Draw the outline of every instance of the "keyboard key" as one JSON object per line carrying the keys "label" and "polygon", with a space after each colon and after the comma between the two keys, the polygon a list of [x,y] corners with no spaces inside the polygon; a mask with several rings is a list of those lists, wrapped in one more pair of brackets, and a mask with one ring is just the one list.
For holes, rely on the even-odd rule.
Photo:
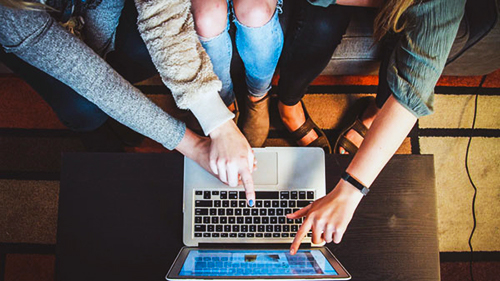
{"label": "keyboard key", "polygon": [[290,199],[298,199],[298,192],[296,191],[292,191],[291,194]]}
{"label": "keyboard key", "polygon": [[263,233],[257,233],[255,236],[258,238],[262,238],[263,237]]}
{"label": "keyboard key", "polygon": [[195,232],[194,237],[202,237],[202,233],[196,233]]}
{"label": "keyboard key", "polygon": [[261,220],[261,218],[257,216],[255,217],[253,217],[253,224],[257,225],[260,224]]}
{"label": "keyboard key", "polygon": [[289,202],[285,201],[280,201],[280,206],[281,208],[285,208],[289,207],[287,206],[288,204],[287,203]]}
{"label": "keyboard key", "polygon": [[223,226],[221,225],[216,225],[215,231],[218,232],[222,232],[223,230]]}
{"label": "keyboard key", "polygon": [[205,233],[204,232],[203,237],[210,237],[211,236],[210,233]]}
{"label": "keyboard key", "polygon": [[232,228],[232,232],[239,232],[240,228],[239,229],[239,225],[233,225]]}
{"label": "keyboard key", "polygon": [[290,232],[290,226],[288,225],[283,225],[283,232]]}
{"label": "keyboard key", "polygon": [[225,214],[225,209],[221,209],[223,208],[219,209],[218,210],[218,215],[220,216],[224,216]]}
{"label": "keyboard key", "polygon": [[264,232],[265,229],[264,225],[258,225],[257,227],[259,232]]}
{"label": "keyboard key", "polygon": [[220,194],[220,199],[227,199],[227,192],[225,191],[221,191]]}
{"label": "keyboard key", "polygon": [[257,228],[256,225],[250,225],[249,228],[249,232],[256,232]]}
{"label": "keyboard key", "polygon": [[210,215],[213,216],[217,215],[217,209],[213,208],[211,208],[210,211]]}
{"label": "keyboard key", "polygon": [[296,233],[292,233],[291,232],[290,237],[295,237],[296,235]]}
{"label": "keyboard key", "polygon": [[279,192],[269,191],[257,191],[256,194],[256,199],[279,199]]}
{"label": "keyboard key", "polygon": [[246,236],[252,238],[255,236],[254,233],[247,233]]}
{"label": "keyboard key", "polygon": [[263,205],[263,201],[259,200],[256,200],[256,206],[257,208],[261,208]]}
{"label": "keyboard key", "polygon": [[245,233],[238,233],[238,237],[240,238],[244,238],[245,237]]}
{"label": "keyboard key", "polygon": [[309,201],[300,200],[298,201],[297,202],[297,207],[302,207],[300,208],[308,206],[311,202]]}
{"label": "keyboard key", "polygon": [[195,223],[202,223],[202,217],[196,216],[195,219]]}
{"label": "keyboard key", "polygon": [[220,234],[218,233],[212,233],[212,237],[216,238],[220,236]]}
{"label": "keyboard key", "polygon": [[234,224],[236,220],[236,218],[234,217],[228,217],[228,223],[230,224]]}
{"label": "keyboard key", "polygon": [[273,238],[279,238],[280,237],[280,233],[273,233]]}
{"label": "keyboard key", "polygon": [[272,237],[272,234],[270,233],[265,233],[264,236],[265,237],[267,238]]}
{"label": "keyboard key", "polygon": [[238,206],[238,202],[234,200],[235,201],[231,201],[231,206],[232,208],[236,208]]}
{"label": "keyboard key", "polygon": [[220,217],[220,223],[223,224],[227,224],[227,217]]}
{"label": "keyboard key", "polygon": [[273,224],[277,224],[277,217],[270,217],[270,223]]}
{"label": "keyboard key", "polygon": [[268,224],[269,222],[269,217],[262,217],[262,223],[264,224]]}
{"label": "keyboard key", "polygon": [[277,209],[276,211],[276,215],[279,216],[283,216],[284,214],[284,210],[282,209]]}
{"label": "keyboard key", "polygon": [[241,225],[240,228],[241,232],[248,232],[248,225]]}
{"label": "keyboard key", "polygon": [[229,201],[227,200],[223,200],[222,203],[222,207],[226,208],[229,207]]}
{"label": "keyboard key", "polygon": [[210,232],[214,232],[214,225],[208,225],[207,227],[207,231]]}
{"label": "keyboard key", "polygon": [[288,204],[289,202],[289,207],[294,208],[296,207],[296,201],[289,201]]}
{"label": "keyboard key", "polygon": [[242,208],[246,207],[246,201],[244,200],[239,200],[239,207]]}
{"label": "keyboard key", "polygon": [[229,194],[229,199],[238,199],[237,192],[235,191],[230,191]]}
{"label": "keyboard key", "polygon": [[195,195],[203,195],[203,192],[201,191],[195,191]]}
{"label": "keyboard key", "polygon": [[227,209],[226,212],[227,215],[230,216],[234,215],[234,210],[232,209]]}
{"label": "keyboard key", "polygon": [[231,226],[229,225],[224,225],[223,229],[224,227],[224,232],[231,232]]}
{"label": "keyboard key", "polygon": [[312,233],[310,231],[308,234],[307,232],[307,237],[312,237]]}
{"label": "keyboard key", "polygon": [[297,232],[299,228],[298,225],[291,225],[291,231],[293,232]]}
{"label": "keyboard key", "polygon": [[235,209],[235,215],[237,216],[241,216],[242,214],[242,209]]}
{"label": "keyboard key", "polygon": [[304,191],[300,191],[299,194],[299,199],[304,200],[302,199],[306,199],[306,192]]}
{"label": "keyboard key", "polygon": [[289,234],[287,233],[283,233],[282,232],[281,237],[285,237],[285,238],[289,237]]}
{"label": "keyboard key", "polygon": [[231,233],[228,235],[232,238],[233,238],[237,237],[237,234],[235,233]]}
{"label": "keyboard key", "polygon": [[279,201],[275,200],[273,200],[272,202],[272,206],[273,208],[277,208],[281,205],[279,205]]}
{"label": "keyboard key", "polygon": [[252,217],[245,217],[245,223],[248,224],[252,224]]}
{"label": "keyboard key", "polygon": [[249,216],[250,214],[250,209],[246,208],[244,209],[243,210],[243,215],[245,216]]}
{"label": "keyboard key", "polygon": [[229,236],[228,233],[222,233],[221,236],[223,238],[227,238]]}
{"label": "keyboard key", "polygon": [[243,224],[244,222],[244,218],[242,217],[237,217],[237,223],[239,224]]}
{"label": "keyboard key", "polygon": [[208,224],[210,223],[210,217],[206,216],[208,217],[203,217],[203,223]]}
{"label": "keyboard key", "polygon": [[268,211],[268,215],[271,216],[275,216],[276,214],[276,210],[274,209],[269,209]]}
{"label": "keyboard key", "polygon": [[251,211],[252,216],[258,216],[259,210],[255,208],[254,207]]}
{"label": "keyboard key", "polygon": [[262,216],[266,216],[267,214],[267,210],[265,209],[260,209],[260,215]]}
{"label": "keyboard key", "polygon": [[264,200],[264,207],[267,208],[271,207],[271,201],[266,200],[265,202]]}
{"label": "keyboard key", "polygon": [[239,197],[237,198],[242,199],[246,199],[246,195],[244,191],[240,191],[239,193]]}
{"label": "keyboard key", "polygon": [[195,215],[199,216],[202,215],[208,215],[208,209],[204,208],[196,208],[195,211]]}
{"label": "keyboard key", "polygon": [[279,216],[278,221],[280,224],[285,224],[286,222],[286,218],[284,217],[280,217]]}
{"label": "keyboard key", "polygon": [[196,200],[195,203],[195,207],[212,207],[212,201],[210,200]]}
{"label": "keyboard key", "polygon": [[281,225],[274,225],[274,232],[281,232]]}
{"label": "keyboard key", "polygon": [[273,226],[271,225],[266,225],[266,232],[273,232]]}
{"label": "keyboard key", "polygon": [[217,208],[221,207],[221,201],[219,200],[215,200],[214,203],[214,207],[219,207]]}
{"label": "keyboard key", "polygon": [[202,198],[207,199],[211,199],[211,195],[210,191],[204,191],[204,197]]}
{"label": "keyboard key", "polygon": [[314,199],[314,192],[312,191],[307,191],[307,199],[312,200],[310,199]]}
{"label": "keyboard key", "polygon": [[287,214],[291,214],[292,213],[292,209],[287,208],[286,210],[285,208],[285,216]]}
{"label": "keyboard key", "polygon": [[212,224],[218,224],[219,222],[219,217],[213,217],[211,218]]}
{"label": "keyboard key", "polygon": [[289,192],[287,191],[281,191],[280,194],[280,199],[289,199]]}
{"label": "keyboard key", "polygon": [[194,230],[196,232],[205,232],[206,230],[206,226],[204,225],[195,225]]}

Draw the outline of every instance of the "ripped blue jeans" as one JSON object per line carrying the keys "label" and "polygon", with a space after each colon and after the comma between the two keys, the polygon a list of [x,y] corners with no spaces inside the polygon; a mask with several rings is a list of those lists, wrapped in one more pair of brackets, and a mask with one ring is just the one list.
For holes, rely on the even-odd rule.
{"label": "ripped blue jeans", "polygon": [[270,90],[273,75],[283,48],[284,37],[277,13],[281,12],[282,0],[277,0],[276,10],[270,21],[260,27],[249,27],[244,25],[238,21],[232,8],[232,0],[228,0],[228,18],[225,30],[220,34],[215,37],[209,38],[199,37],[202,45],[205,49],[211,60],[216,74],[222,82],[222,89],[220,95],[227,106],[234,102],[235,98],[230,72],[233,44],[229,33],[230,19],[234,22],[236,28],[235,45],[245,67],[245,78],[249,94],[255,97],[259,97],[263,96]]}

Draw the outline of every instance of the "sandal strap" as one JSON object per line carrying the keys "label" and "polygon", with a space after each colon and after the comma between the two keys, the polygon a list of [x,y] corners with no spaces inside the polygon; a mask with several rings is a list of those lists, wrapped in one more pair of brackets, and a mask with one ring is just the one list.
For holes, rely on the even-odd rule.
{"label": "sandal strap", "polygon": [[320,147],[324,149],[326,153],[331,153],[331,147],[326,137],[322,135],[319,135],[319,137],[307,145],[309,147]]}
{"label": "sandal strap", "polygon": [[358,147],[348,139],[344,136],[342,135],[339,139],[337,146],[338,147],[340,148],[341,147],[350,154],[352,155],[356,153],[358,151]]}
{"label": "sandal strap", "polygon": [[368,129],[362,122],[359,118],[357,118],[353,125],[351,129],[354,129],[358,134],[364,138],[368,130]]}
{"label": "sandal strap", "polygon": [[296,130],[290,133],[295,141],[297,141],[301,139],[307,135],[310,131],[314,129],[315,125],[313,121],[309,118],[307,118],[305,122]]}

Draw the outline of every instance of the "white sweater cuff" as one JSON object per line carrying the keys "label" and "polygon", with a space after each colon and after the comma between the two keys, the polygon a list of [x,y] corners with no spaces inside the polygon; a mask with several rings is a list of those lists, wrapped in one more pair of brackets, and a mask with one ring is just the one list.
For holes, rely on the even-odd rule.
{"label": "white sweater cuff", "polygon": [[196,118],[200,124],[202,128],[205,135],[207,136],[215,129],[227,121],[232,119],[235,115],[229,110],[222,100],[217,92],[208,92],[204,98],[199,100],[195,103],[191,104],[189,108]]}

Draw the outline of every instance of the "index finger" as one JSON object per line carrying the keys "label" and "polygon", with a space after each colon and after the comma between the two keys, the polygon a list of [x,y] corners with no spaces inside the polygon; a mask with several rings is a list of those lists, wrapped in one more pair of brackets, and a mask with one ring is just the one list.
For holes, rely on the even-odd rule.
{"label": "index finger", "polygon": [[298,231],[296,236],[294,239],[290,248],[290,254],[293,255],[296,253],[303,239],[307,234],[311,228],[312,226],[312,219],[308,219],[310,218],[306,219]]}
{"label": "index finger", "polygon": [[255,193],[253,179],[251,174],[248,169],[243,169],[240,173],[242,182],[245,189],[246,197],[248,206],[253,207],[255,203]]}

